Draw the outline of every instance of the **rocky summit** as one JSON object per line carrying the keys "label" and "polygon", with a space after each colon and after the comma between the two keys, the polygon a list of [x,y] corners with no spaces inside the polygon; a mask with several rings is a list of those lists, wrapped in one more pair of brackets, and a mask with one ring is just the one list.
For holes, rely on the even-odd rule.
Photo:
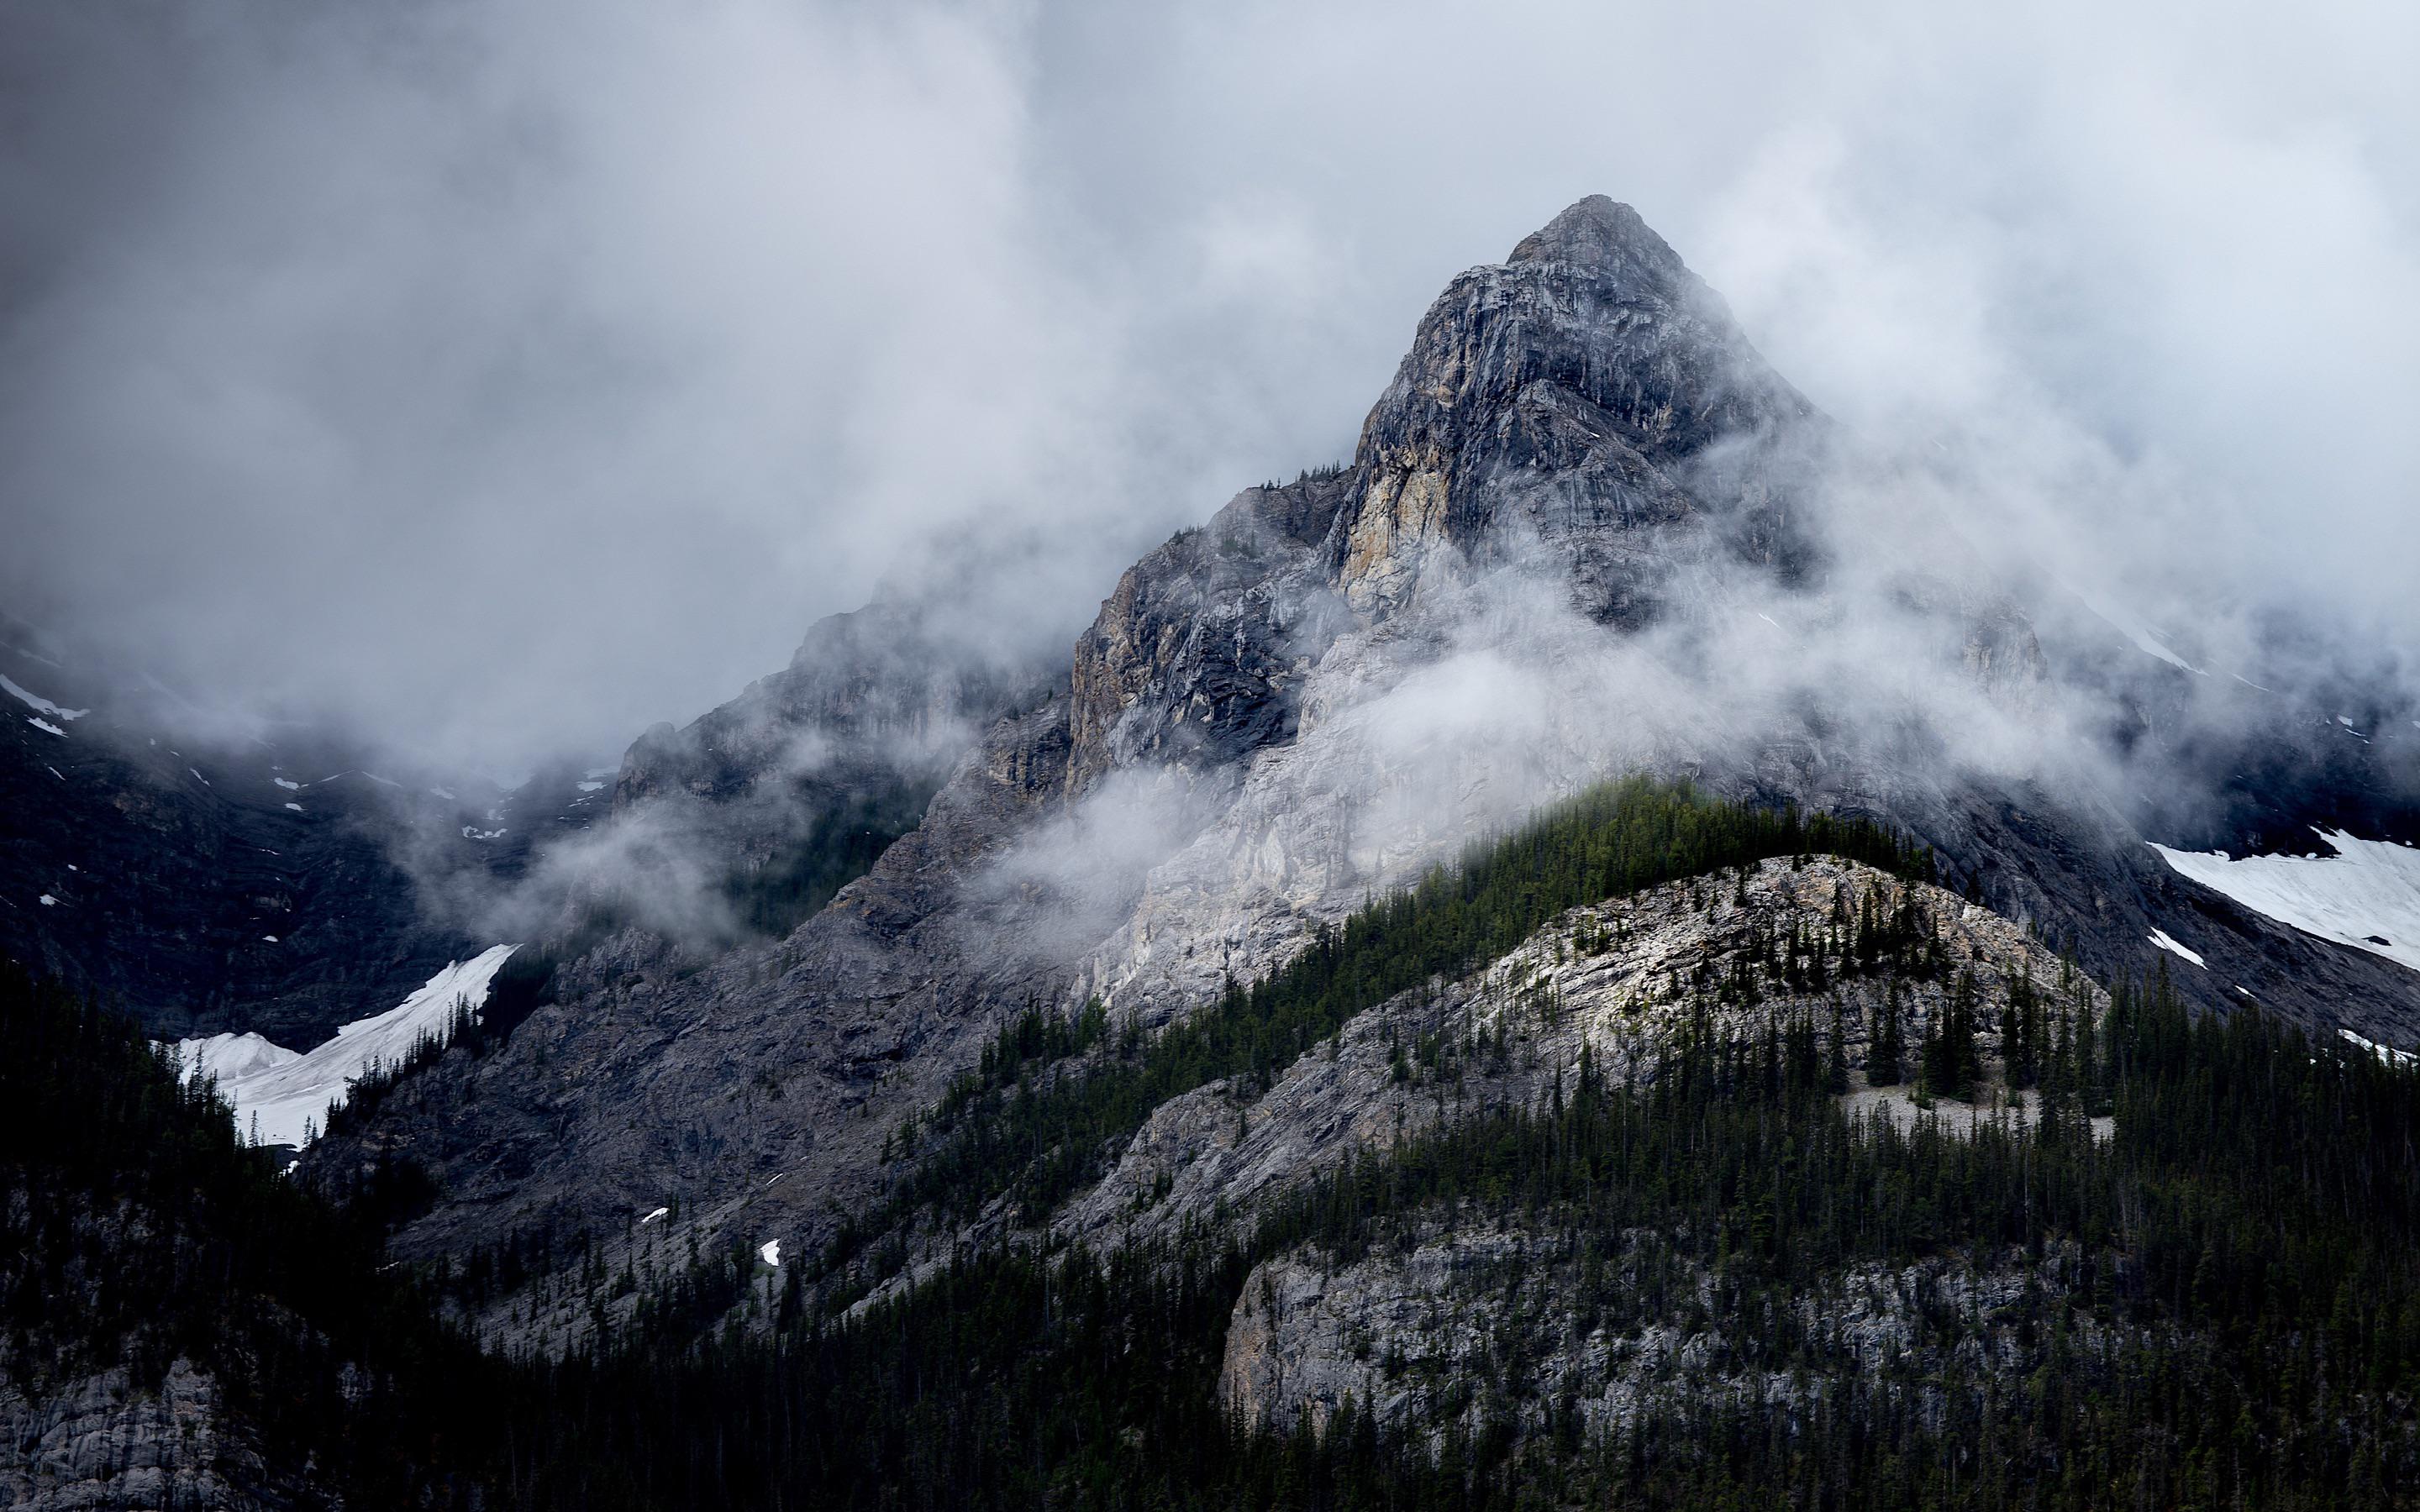
{"label": "rocky summit", "polygon": [[[1834,1505],[1975,1494],[2085,1506],[2111,1486],[2180,1505],[2220,1485],[2300,1506],[2359,1484],[2396,1505],[2413,1482],[2410,1255],[2277,1237],[2420,1223],[2409,1169],[2420,974],[2268,891],[2198,881],[2163,855],[2341,825],[2398,842],[2419,813],[2412,741],[2345,741],[2309,696],[2242,704],[2216,735],[2194,670],[1964,537],[1937,493],[1822,413],[1761,356],[1721,301],[1629,207],[1591,195],[1436,297],[1344,464],[1249,490],[1133,563],[1065,652],[1012,656],[908,591],[814,626],[790,666],[575,785],[586,813],[484,871],[516,899],[514,964],[403,1063],[373,1067],[258,1204],[323,1204],[334,1249],[409,1297],[365,1323],[262,1259],[256,1293],[346,1399],[401,1403],[383,1438],[312,1425],[240,1392],[203,1334],[57,1342],[0,1397],[25,1446],[7,1484],[26,1504],[225,1504],[299,1493],[276,1456],[322,1433],[325,1473],[415,1488],[416,1504],[1133,1504],[1214,1487],[1223,1504],[1752,1504],[1811,1474]],[[8,945],[29,967],[144,1002],[154,1031],[332,1029],[488,942],[379,871],[404,831],[311,820],[338,780],[258,765],[132,752],[131,728],[59,730],[30,702],[12,745]],[[161,1226],[203,1245],[215,1216],[136,1206],[112,1229],[87,1162],[28,1190],[96,1255]],[[475,1378],[476,1426],[415,1395],[431,1359]],[[102,878],[190,895],[189,913],[101,896]],[[2191,1381],[2225,1416],[2200,1425],[2145,1381]],[[2311,1206],[2265,1162],[2291,1149]],[[37,886],[73,851],[97,876]]]}

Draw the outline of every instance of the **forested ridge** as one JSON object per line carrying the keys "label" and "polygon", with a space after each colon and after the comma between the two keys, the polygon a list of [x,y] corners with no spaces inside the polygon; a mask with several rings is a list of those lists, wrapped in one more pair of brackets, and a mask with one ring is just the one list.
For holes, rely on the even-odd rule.
{"label": "forested ridge", "polygon": [[[845,1311],[884,1263],[862,1251],[879,1223],[768,1293],[743,1254],[704,1256],[608,1345],[553,1364],[472,1358],[436,1315],[435,1288],[378,1273],[373,1190],[339,1208],[285,1187],[125,1026],[14,978],[6,1029],[79,1047],[6,1072],[31,1096],[42,1075],[127,1088],[85,1103],[86,1154],[48,1155],[39,1138],[60,1103],[6,1123],[12,1181],[174,1208],[141,1152],[181,1140],[199,1228],[257,1231],[235,1265],[146,1279],[178,1297],[185,1348],[208,1350],[226,1296],[268,1295],[378,1367],[383,1427],[333,1409],[288,1427],[366,1505],[415,1498],[534,1507],[1495,1507],[1602,1504],[1828,1507],[2402,1506],[2420,1501],[2412,1403],[2420,1374],[2420,1072],[2257,1016],[2192,1019],[2160,978],[2098,995],[2075,980],[1966,1009],[2015,1027],[2043,1115],[1950,1129],[1854,1116],[1841,1102],[1838,1032],[1807,1014],[1716,1012],[1722,983],[1695,983],[1661,1060],[1626,1082],[1583,1059],[1533,1105],[1500,1108],[1363,1155],[1223,1230],[1100,1253],[1078,1246],[962,1248],[935,1276]],[[1777,855],[1842,854],[1921,878],[1931,857],[1876,828],[1720,803],[1681,788],[1634,781],[1585,796],[1361,912],[1286,969],[1156,1037],[1114,1029],[1104,1013],[1019,1015],[923,1128],[900,1135],[892,1221],[945,1221],[1004,1193],[1041,1211],[1078,1188],[1156,1101],[1223,1075],[1267,1079],[1359,1011],[1419,982],[1494,960],[1570,906]],[[1679,1389],[1623,1431],[1589,1429],[1570,1404],[1499,1400],[1475,1380],[1460,1421],[1406,1434],[1347,1409],[1324,1430],[1232,1420],[1215,1390],[1227,1326],[1254,1266],[1280,1256],[1342,1266],[1478,1227],[1539,1235],[1576,1277],[1558,1304],[1607,1329],[1680,1317],[1724,1337],[1734,1363],[1807,1381],[1788,1402]],[[2046,1274],[1996,1319],[2033,1349],[2024,1371],[1854,1369],[1792,1304],[1825,1297],[1844,1267],[1944,1257]],[[40,1330],[64,1284],[40,1257],[61,1239],[11,1221],[11,1360],[95,1358],[130,1326],[121,1308],[72,1341]],[[1855,924],[1875,973],[1942,969],[1889,918]],[[1908,1070],[1949,1096],[1978,1073],[1948,1035],[1928,1034]],[[725,1319],[752,1293],[752,1325]]]}
{"label": "forested ridge", "polygon": [[1094,1004],[1069,1020],[1031,1009],[1005,1026],[975,1070],[958,1079],[927,1119],[901,1132],[901,1146],[916,1155],[891,1208],[841,1236],[839,1252],[926,1209],[961,1220],[1005,1192],[1040,1215],[1099,1176],[1115,1149],[1166,1100],[1225,1076],[1264,1083],[1357,1013],[1434,978],[1460,976],[1509,952],[1564,910],[1770,857],[1818,853],[1863,862],[1911,879],[1932,879],[1932,854],[1869,822],[1709,799],[1686,785],[1633,777],[1594,789],[1550,808],[1511,834],[1471,843],[1455,867],[1435,867],[1414,886],[1371,902],[1336,929],[1324,931],[1286,966],[1251,984],[1231,982],[1221,999],[1147,1040],[1132,1026],[1109,1044],[1108,1017]]}

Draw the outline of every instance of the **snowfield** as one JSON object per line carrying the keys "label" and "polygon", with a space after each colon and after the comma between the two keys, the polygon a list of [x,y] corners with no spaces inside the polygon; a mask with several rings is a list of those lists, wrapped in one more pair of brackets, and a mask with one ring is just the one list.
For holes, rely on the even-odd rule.
{"label": "snowfield", "polygon": [[2206,967],[2206,962],[2201,955],[2177,941],[2164,931],[2154,929],[2149,937],[2150,943],[2159,949],[2184,959],[2198,967]]}
{"label": "snowfield", "polygon": [[2152,845],[2172,869],[2257,912],[2321,938],[2379,955],[2420,971],[2420,850],[2391,842],[2361,840],[2346,833],[2314,830],[2337,855],[2325,856],[2252,856],[2230,859],[2224,852],[2194,853]]}
{"label": "snowfield", "polygon": [[498,944],[467,962],[450,964],[394,1009],[340,1026],[334,1039],[304,1054],[286,1049],[255,1033],[220,1035],[178,1041],[177,1046],[189,1076],[216,1076],[221,1094],[235,1106],[239,1129],[249,1137],[256,1117],[259,1142],[302,1147],[307,1123],[323,1126],[330,1104],[342,1100],[348,1081],[362,1074],[373,1062],[394,1063],[409,1056],[422,1038],[443,1033],[458,998],[476,1008],[485,1004],[494,974],[519,946]]}
{"label": "snowfield", "polygon": [[0,675],[0,688],[39,713],[47,714],[70,721],[83,717],[91,711],[84,709],[69,709],[24,688],[4,675]]}

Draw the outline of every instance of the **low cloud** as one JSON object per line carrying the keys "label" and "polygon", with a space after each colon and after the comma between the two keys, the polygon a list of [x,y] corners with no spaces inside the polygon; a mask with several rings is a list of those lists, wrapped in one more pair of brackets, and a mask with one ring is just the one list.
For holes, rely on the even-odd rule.
{"label": "low cloud", "polygon": [[[8,7],[0,66],[19,100],[0,166],[9,278],[0,300],[0,489],[9,501],[1,589],[20,612],[132,652],[204,699],[340,718],[385,744],[509,774],[561,749],[608,755],[655,719],[687,720],[783,661],[807,623],[889,585],[955,607],[979,645],[1063,648],[1127,560],[1248,482],[1342,456],[1429,298],[1588,191],[1629,200],[1716,286],[1778,368],[1879,453],[1917,463],[1981,558],[2032,567],[2256,680],[2413,675],[2420,389],[2419,111],[2400,68],[2419,22],[2385,5],[2326,6],[2282,34],[2267,12],[2164,4],[1978,17],[1878,0],[1822,14],[1761,3],[1645,15],[1563,5],[1197,7],[430,4],[322,11],[224,0],[171,8]],[[1977,722],[1975,760],[2030,735]],[[1761,656],[1753,611],[1725,656]]]}

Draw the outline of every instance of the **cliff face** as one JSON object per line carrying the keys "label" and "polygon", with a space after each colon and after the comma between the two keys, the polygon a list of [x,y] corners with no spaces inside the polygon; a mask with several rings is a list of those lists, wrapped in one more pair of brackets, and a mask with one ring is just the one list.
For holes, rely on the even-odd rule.
{"label": "cliff face", "polygon": [[[1339,583],[1357,609],[1374,616],[1404,606],[1425,578],[1490,565],[1531,550],[1561,559],[1578,606],[1595,620],[1633,628],[1652,619],[1673,553],[1721,542],[1759,563],[1792,574],[1805,570],[1809,547],[1792,531],[1792,452],[1821,441],[1815,410],[1765,363],[1733,324],[1719,300],[1630,208],[1597,195],[1576,204],[1518,246],[1505,265],[1477,269],[1457,277],[1420,322],[1410,351],[1364,425],[1357,455],[1366,484],[1344,526]],[[1686,544],[1671,538],[1683,525],[1699,527]]]}
{"label": "cliff face", "polygon": [[[1591,198],[1523,242],[1505,264],[1463,273],[1429,311],[1344,471],[1248,493],[1130,568],[1063,667],[1025,679],[977,673],[890,612],[827,623],[790,668],[683,733],[654,733],[631,751],[614,790],[620,818],[674,804],[747,866],[774,861],[800,785],[941,774],[922,821],[786,937],[704,948],[626,932],[561,970],[558,995],[484,1061],[458,1058],[400,1090],[369,1128],[314,1155],[326,1171],[396,1152],[427,1165],[444,1196],[402,1239],[406,1254],[445,1253],[550,1222],[611,1234],[666,1206],[645,1243],[772,1242],[802,1254],[886,1190],[880,1149],[1018,1008],[1104,1001],[1115,1018],[1156,1026],[1289,958],[1317,929],[1554,795],[1631,769],[1694,776],[1716,790],[1886,819],[1931,844],[2004,915],[2027,918],[2104,978],[2149,968],[2154,927],[2206,956],[2180,985],[2210,1006],[2254,995],[2273,1010],[2406,1043],[2420,1027],[2420,990],[2393,965],[2318,945],[2173,878],[2109,795],[1949,757],[1961,717],[2034,723],[2056,678],[2022,598],[1981,563],[1887,582],[1873,604],[1821,519],[1834,429],[1762,362],[1705,287],[1627,208]],[[1847,719],[1807,683],[1739,677],[1739,668],[1850,667],[1858,635],[1889,642],[1892,674],[1955,689],[1950,701]],[[490,1326],[552,1343],[579,1336],[586,1322],[573,1313]],[[1247,1160],[1253,1170],[1307,1160],[1299,1141]],[[1316,1117],[1367,1121],[1331,1088]]]}
{"label": "cliff face", "polygon": [[53,1512],[86,1509],[254,1508],[281,1504],[295,1486],[266,1487],[257,1451],[225,1421],[213,1378],[179,1358],[151,1389],[139,1389],[127,1368],[111,1368],[30,1396],[13,1385],[0,1384],[0,1428],[13,1453],[0,1463],[0,1491],[13,1507]]}

